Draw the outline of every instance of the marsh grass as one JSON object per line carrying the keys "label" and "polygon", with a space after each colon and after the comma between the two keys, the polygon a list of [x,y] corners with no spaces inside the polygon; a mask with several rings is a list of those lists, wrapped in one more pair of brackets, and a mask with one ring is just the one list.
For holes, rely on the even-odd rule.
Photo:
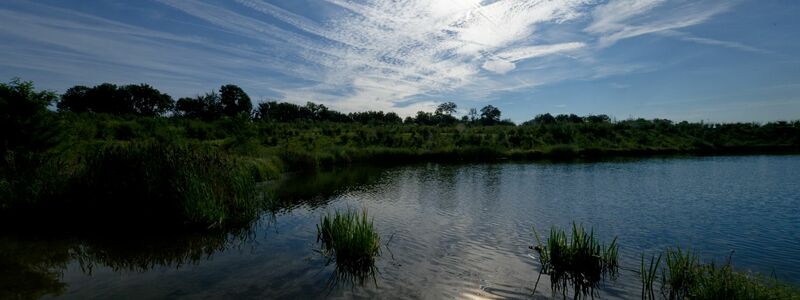
{"label": "marsh grass", "polygon": [[641,295],[642,299],[656,299],[654,287],[655,280],[659,265],[662,259],[662,255],[660,253],[657,258],[656,256],[651,256],[648,264],[645,264],[645,257],[642,253],[641,261],[640,276],[642,284],[642,291]]}
{"label": "marsh grass", "polygon": [[713,263],[701,266],[694,286],[690,287],[688,298],[697,299],[800,299],[800,290],[781,282],[774,277],[766,277],[762,275],[746,272],[736,271],[733,266],[729,258],[726,263],[718,266]]}
{"label": "marsh grass", "polygon": [[566,230],[555,227],[551,227],[549,239],[544,244],[535,229],[534,231],[538,245],[534,249],[538,252],[541,265],[540,274],[549,274],[553,293],[560,291],[565,298],[569,287],[573,288],[575,298],[594,296],[594,292],[602,280],[608,276],[615,279],[618,271],[618,248],[616,236],[608,246],[603,245],[596,236],[593,229],[587,231],[583,226],[573,223],[571,233],[568,237]]}
{"label": "marsh grass", "polygon": [[[661,298],[670,300],[691,299],[800,299],[800,290],[781,281],[774,277],[770,277],[735,270],[732,263],[732,256],[729,256],[724,264],[717,264],[713,262],[708,264],[701,263],[698,255],[690,250],[685,251],[679,248],[668,248],[664,254],[664,263],[660,270]],[[642,299],[657,299],[654,290],[654,285],[662,255],[660,253],[657,259],[654,255],[647,264],[643,255],[641,260]]]}
{"label": "marsh grass", "polygon": [[348,209],[343,212],[339,211],[322,216],[317,228],[317,241],[322,244],[322,252],[331,260],[336,263],[335,282],[344,280],[356,283],[362,284],[371,276],[374,282],[375,264],[375,259],[380,253],[380,237],[373,225],[373,219],[368,219],[366,210],[359,211]]}
{"label": "marsh grass", "polygon": [[665,296],[669,299],[683,299],[689,296],[690,290],[697,285],[702,270],[700,266],[699,257],[690,250],[684,251],[678,247],[677,249],[667,248],[665,258],[665,265],[662,271],[662,290]]}
{"label": "marsh grass", "polygon": [[82,207],[87,214],[95,211],[102,217],[113,219],[137,219],[144,222],[175,221],[206,226],[215,226],[227,221],[256,218],[262,204],[256,196],[253,168],[238,158],[230,156],[214,148],[197,145],[181,145],[170,143],[138,142],[133,143],[113,143],[100,145],[86,155],[83,166],[75,177],[71,197],[75,205]]}

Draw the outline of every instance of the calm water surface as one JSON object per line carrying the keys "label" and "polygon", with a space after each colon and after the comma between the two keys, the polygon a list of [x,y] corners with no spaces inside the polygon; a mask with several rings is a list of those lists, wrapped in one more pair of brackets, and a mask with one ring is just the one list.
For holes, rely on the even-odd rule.
{"label": "calm water surface", "polygon": [[[617,281],[607,281],[600,292],[601,298],[639,298],[639,278],[628,269],[637,269],[641,253],[651,254],[670,246],[695,248],[706,259],[724,260],[733,250],[733,261],[736,267],[775,275],[799,285],[800,281],[800,156],[748,156],[658,159],[621,162],[542,164],[420,165],[387,169],[353,169],[291,180],[278,192],[281,197],[296,204],[273,215],[265,215],[251,230],[238,234],[185,237],[122,237],[127,242],[81,242],[4,238],[5,247],[29,254],[16,264],[62,285],[60,299],[106,298],[121,299],[167,298],[407,298],[440,299],[548,298],[552,295],[545,275],[534,293],[538,266],[528,247],[534,243],[532,225],[545,234],[551,225],[569,226],[573,221],[595,227],[605,241],[618,235],[623,269]],[[317,250],[316,226],[322,213],[345,208],[367,208],[386,245],[377,261],[378,274],[364,286],[332,281],[334,269]]]}

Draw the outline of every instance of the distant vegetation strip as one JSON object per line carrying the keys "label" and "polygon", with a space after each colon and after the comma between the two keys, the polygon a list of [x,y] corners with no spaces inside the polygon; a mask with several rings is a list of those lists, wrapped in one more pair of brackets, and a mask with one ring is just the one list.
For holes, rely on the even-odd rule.
{"label": "distant vegetation strip", "polygon": [[120,220],[139,226],[168,222],[206,226],[217,225],[254,217],[270,195],[256,189],[256,182],[277,179],[284,173],[357,163],[401,163],[421,161],[478,161],[591,158],[674,154],[800,153],[800,121],[789,122],[716,124],[637,119],[616,121],[605,115],[578,116],[541,114],[519,125],[502,119],[500,108],[488,105],[457,118],[457,106],[451,102],[442,103],[434,112],[420,112],[404,119],[392,112],[369,111],[345,114],[311,102],[303,106],[284,102],[265,102],[254,106],[246,92],[234,85],[223,85],[218,92],[177,100],[145,84],[120,86],[104,84],[93,87],[76,86],[59,95],[46,91],[37,91],[30,82],[14,80],[0,86],[0,215],[44,221],[68,219],[87,223]]}

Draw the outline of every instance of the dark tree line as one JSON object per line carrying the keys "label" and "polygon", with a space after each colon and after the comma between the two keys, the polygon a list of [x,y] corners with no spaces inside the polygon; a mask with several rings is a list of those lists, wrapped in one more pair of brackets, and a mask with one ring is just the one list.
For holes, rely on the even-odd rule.
{"label": "dark tree line", "polygon": [[590,115],[581,117],[574,114],[561,114],[554,116],[548,113],[544,114],[540,114],[536,116],[532,119],[528,121],[522,123],[522,125],[538,125],[561,124],[568,124],[591,123],[595,124],[602,123],[610,123],[611,119],[609,116],[601,114],[602,115]]}
{"label": "dark tree line", "polygon": [[500,120],[501,111],[490,104],[482,108],[479,116],[476,109],[470,109],[470,113],[460,119],[454,116],[458,107],[454,102],[443,102],[432,112],[420,111],[414,116],[403,119],[395,112],[372,111],[354,112],[346,114],[330,109],[324,105],[311,102],[301,105],[285,102],[269,101],[258,104],[254,109],[251,99],[240,87],[230,84],[221,86],[218,91],[214,91],[193,97],[184,97],[174,101],[172,97],[146,84],[117,86],[108,82],[93,87],[75,86],[67,90],[61,97],[57,104],[58,110],[63,112],[86,113],[104,113],[117,115],[162,116],[170,113],[174,116],[211,121],[226,117],[245,116],[257,121],[278,122],[316,121],[371,124],[392,124],[449,125],[460,123],[487,125],[514,125],[510,120]]}
{"label": "dark tree line", "polygon": [[[455,117],[459,107],[453,102],[445,102],[438,105],[434,112],[419,111],[414,115],[403,119],[394,112],[371,111],[344,113],[330,109],[324,105],[311,102],[301,105],[285,102],[269,101],[258,104],[254,109],[251,99],[244,90],[233,84],[223,85],[218,90],[194,97],[185,97],[174,101],[172,97],[146,84],[116,86],[108,82],[93,87],[75,86],[67,90],[61,97],[57,104],[58,110],[79,113],[105,113],[119,115],[162,116],[171,113],[175,116],[211,121],[226,117],[246,116],[256,121],[277,122],[291,122],[306,121],[373,124],[397,124],[440,125],[468,124],[483,125],[515,125],[509,120],[501,119],[502,111],[493,105],[487,105],[480,109],[472,108],[460,118]],[[580,123],[611,123],[611,118],[605,115],[578,116],[574,114],[565,114],[553,115],[546,113],[537,116],[521,125],[575,124]]]}
{"label": "dark tree line", "polygon": [[62,96],[57,106],[60,111],[69,111],[78,113],[89,112],[125,115],[158,116],[172,110],[175,104],[171,97],[146,84],[117,86],[109,83],[105,83],[93,87],[75,86],[67,90]]}
{"label": "dark tree line", "polygon": [[175,111],[175,115],[208,120],[214,120],[223,117],[233,117],[241,115],[250,116],[252,112],[252,103],[250,97],[238,86],[229,84],[221,86],[218,93],[212,92],[192,98],[187,97],[181,98],[176,102]]}
{"label": "dark tree line", "polygon": [[350,117],[340,112],[328,109],[325,105],[309,102],[304,106],[302,106],[286,102],[269,101],[259,104],[255,111],[254,119],[259,121],[274,122],[316,121],[345,122],[353,121]]}

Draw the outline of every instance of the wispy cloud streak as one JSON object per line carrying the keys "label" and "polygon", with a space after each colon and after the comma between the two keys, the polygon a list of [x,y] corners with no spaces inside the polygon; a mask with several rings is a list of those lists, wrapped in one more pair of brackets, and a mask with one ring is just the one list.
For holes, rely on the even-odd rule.
{"label": "wispy cloud streak", "polygon": [[[453,92],[478,98],[497,93],[523,90],[563,80],[602,77],[645,69],[641,64],[616,65],[599,62],[594,56],[621,40],[654,33],[694,43],[732,48],[750,52],[765,51],[736,42],[697,37],[677,30],[699,24],[730,9],[734,2],[718,1],[612,0],[598,4],[596,0],[531,0],[497,1],[463,0],[325,0],[314,3],[330,13],[324,17],[312,16],[262,0],[236,0],[232,2],[216,2],[197,0],[155,0],[142,3],[152,6],[169,19],[193,29],[192,33],[156,29],[52,5],[30,4],[27,10],[17,9],[21,2],[0,6],[0,37],[21,42],[0,46],[0,66],[56,73],[65,78],[77,74],[90,78],[104,78],[167,82],[180,87],[179,91],[190,90],[222,80],[254,88],[257,97],[280,97],[294,102],[317,101],[345,111],[371,109],[394,110],[406,115],[435,105],[433,100]],[[569,34],[547,34],[555,30]],[[86,73],[89,66],[94,74]]]}

